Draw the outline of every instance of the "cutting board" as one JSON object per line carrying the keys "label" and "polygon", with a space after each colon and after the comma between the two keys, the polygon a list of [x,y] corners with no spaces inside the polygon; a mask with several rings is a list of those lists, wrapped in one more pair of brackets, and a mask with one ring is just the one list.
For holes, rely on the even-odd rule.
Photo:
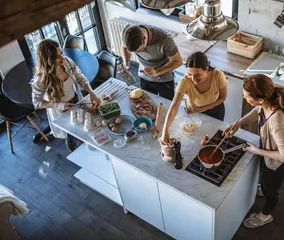
{"label": "cutting board", "polygon": [[133,99],[129,98],[130,106],[132,113],[137,117],[148,117],[153,120],[155,120],[156,116],[157,108],[155,104],[151,98],[148,94],[144,92],[144,96],[138,99]]}

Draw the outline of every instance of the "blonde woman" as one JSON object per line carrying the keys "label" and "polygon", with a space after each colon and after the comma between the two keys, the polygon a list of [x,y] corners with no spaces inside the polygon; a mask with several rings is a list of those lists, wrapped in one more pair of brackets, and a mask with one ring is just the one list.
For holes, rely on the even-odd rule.
{"label": "blonde woman", "polygon": [[74,138],[63,131],[54,126],[52,122],[62,114],[66,110],[70,108],[75,103],[83,98],[81,91],[81,88],[90,94],[90,99],[94,107],[96,107],[100,104],[100,100],[94,93],[86,77],[82,74],[80,70],[71,59],[64,56],[63,55],[58,43],[56,41],[49,39],[45,39],[38,45],[37,52],[37,60],[35,72],[32,82],[32,100],[36,109],[46,109],[49,122],[54,137],[59,138],[66,139],[66,144],[69,150],[72,151],[76,148],[76,142]]}

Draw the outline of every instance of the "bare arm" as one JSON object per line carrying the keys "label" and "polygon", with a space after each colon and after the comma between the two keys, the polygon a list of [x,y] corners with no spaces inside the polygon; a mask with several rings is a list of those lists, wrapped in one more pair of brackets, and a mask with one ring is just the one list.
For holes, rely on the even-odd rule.
{"label": "bare arm", "polygon": [[126,46],[122,46],[122,53],[123,61],[126,67],[129,68],[130,64],[131,53],[127,48]]}
{"label": "bare arm", "polygon": [[179,108],[181,102],[183,98],[183,95],[179,93],[175,93],[174,99],[173,100],[168,111],[166,116],[165,121],[163,128],[162,137],[162,141],[163,141],[167,142],[169,135],[168,137],[168,132],[169,128],[171,125],[176,115]]}
{"label": "bare arm", "polygon": [[281,122],[273,126],[272,126],[270,130],[271,134],[275,141],[277,146],[277,150],[272,150],[272,151],[261,149],[257,149],[257,154],[262,156],[270,158],[274,160],[284,162],[284,126],[282,122]]}
{"label": "bare arm", "polygon": [[279,151],[270,151],[257,148],[257,149],[255,153],[255,154],[270,158],[271,159],[278,161],[282,161],[280,160],[281,158],[281,156]]}
{"label": "bare arm", "polygon": [[[234,134],[242,125],[247,124],[251,122],[257,121],[258,117],[258,107],[253,108],[250,112],[240,119],[233,129],[229,135],[229,137],[232,137]],[[232,124],[224,130],[224,134],[226,134],[231,128],[234,124],[234,123]]]}
{"label": "bare arm", "polygon": [[175,69],[181,65],[182,64],[182,60],[179,52],[176,53],[176,54],[171,57],[169,57],[170,61],[166,64],[158,69],[153,69],[153,68],[149,66],[145,67],[143,71],[144,71],[145,74],[151,77],[155,77],[166,74],[166,73],[171,71]]}
{"label": "bare arm", "polygon": [[258,112],[257,108],[255,108],[250,111],[250,112],[240,119],[239,124],[242,125],[247,124],[251,122],[257,121],[258,119]]}
{"label": "bare arm", "polygon": [[179,52],[176,53],[176,54],[170,57],[169,58],[170,61],[165,65],[158,69],[156,69],[158,77],[159,75],[163,75],[173,70],[182,65],[182,60],[181,56]]}

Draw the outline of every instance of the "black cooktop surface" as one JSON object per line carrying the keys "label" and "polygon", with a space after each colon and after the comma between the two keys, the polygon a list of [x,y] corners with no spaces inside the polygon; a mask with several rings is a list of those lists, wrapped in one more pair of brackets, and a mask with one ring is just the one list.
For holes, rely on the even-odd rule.
{"label": "black cooktop surface", "polygon": [[[218,186],[222,186],[221,185],[235,166],[239,160],[240,160],[244,153],[244,151],[240,149],[229,153],[225,154],[224,160],[222,162],[219,166],[215,166],[209,169],[205,168],[200,161],[197,155],[193,160],[186,168],[186,170]],[[246,142],[246,141],[240,138],[234,136],[231,138],[225,139],[221,146],[223,150],[239,145]],[[209,141],[206,145],[218,145],[223,138],[221,129],[216,132],[216,133]]]}

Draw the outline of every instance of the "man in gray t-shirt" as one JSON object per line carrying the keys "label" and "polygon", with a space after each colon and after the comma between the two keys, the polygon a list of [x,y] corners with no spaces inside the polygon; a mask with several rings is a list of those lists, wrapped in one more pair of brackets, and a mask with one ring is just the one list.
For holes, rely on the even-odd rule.
{"label": "man in gray t-shirt", "polygon": [[138,75],[140,76],[141,82],[141,88],[145,90],[161,96],[170,100],[172,100],[174,95],[174,75],[173,70],[182,64],[182,60],[177,47],[172,37],[164,31],[158,28],[146,25],[135,25],[125,27],[122,32],[122,38],[123,44],[122,51],[124,62],[127,68],[129,68],[131,52],[135,52],[140,62]]}

